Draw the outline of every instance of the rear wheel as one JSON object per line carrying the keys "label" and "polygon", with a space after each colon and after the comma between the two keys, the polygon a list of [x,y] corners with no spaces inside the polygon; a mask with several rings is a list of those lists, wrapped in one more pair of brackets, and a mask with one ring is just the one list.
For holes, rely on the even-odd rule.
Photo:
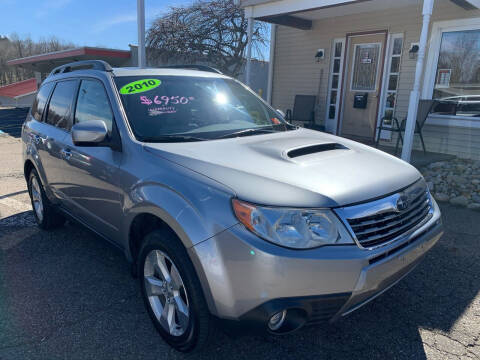
{"label": "rear wheel", "polygon": [[139,255],[138,272],[143,298],[149,314],[156,328],[164,340],[175,349],[182,352],[190,352],[199,350],[205,347],[209,341],[214,329],[214,324],[210,314],[198,279],[192,264],[185,249],[179,240],[170,230],[156,230],[146,236]]}
{"label": "rear wheel", "polygon": [[28,181],[28,189],[31,200],[34,216],[37,223],[40,228],[47,230],[63,225],[65,221],[64,216],[57,211],[53,206],[46,196],[40,179],[36,170],[32,169],[29,174]]}

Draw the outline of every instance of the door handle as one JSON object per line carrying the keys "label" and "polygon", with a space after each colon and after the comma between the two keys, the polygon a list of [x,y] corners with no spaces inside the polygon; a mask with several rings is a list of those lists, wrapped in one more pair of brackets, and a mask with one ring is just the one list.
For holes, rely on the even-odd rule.
{"label": "door handle", "polygon": [[66,148],[64,149],[62,149],[61,152],[62,157],[66,160],[68,160],[72,157],[72,153],[70,149]]}
{"label": "door handle", "polygon": [[35,134],[30,134],[30,137],[33,142],[38,145],[41,141],[41,137],[39,135]]}
{"label": "door handle", "polygon": [[39,135],[35,134],[33,135],[31,135],[31,137],[34,143],[38,145],[38,144],[43,143],[47,140],[47,137],[43,137]]}

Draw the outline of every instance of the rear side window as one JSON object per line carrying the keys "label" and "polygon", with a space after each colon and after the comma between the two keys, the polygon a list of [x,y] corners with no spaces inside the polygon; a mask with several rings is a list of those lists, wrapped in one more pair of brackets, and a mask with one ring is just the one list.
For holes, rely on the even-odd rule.
{"label": "rear side window", "polygon": [[48,111],[46,121],[49,124],[66,130],[70,130],[72,124],[70,115],[72,102],[75,94],[77,82],[78,81],[75,80],[71,81],[62,81],[57,83],[54,90],[48,107]]}
{"label": "rear side window", "polygon": [[75,123],[78,123],[93,120],[103,120],[107,126],[108,131],[111,132],[112,126],[113,116],[108,98],[102,83],[96,80],[82,80],[78,95],[77,103],[75,113]]}
{"label": "rear side window", "polygon": [[42,115],[49,95],[54,85],[54,83],[49,83],[42,85],[38,93],[32,106],[31,113],[34,118],[38,121],[42,121]]}

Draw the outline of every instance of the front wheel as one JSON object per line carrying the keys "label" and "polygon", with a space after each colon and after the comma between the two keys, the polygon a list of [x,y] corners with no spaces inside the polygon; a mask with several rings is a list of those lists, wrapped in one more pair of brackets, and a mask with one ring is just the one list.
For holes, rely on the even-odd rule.
{"label": "front wheel", "polygon": [[175,349],[182,352],[190,352],[200,350],[208,344],[214,330],[214,324],[208,309],[201,286],[192,264],[185,249],[178,238],[169,230],[163,229],[154,231],[146,236],[139,255],[138,272],[143,298],[149,314],[156,328],[164,340]]}

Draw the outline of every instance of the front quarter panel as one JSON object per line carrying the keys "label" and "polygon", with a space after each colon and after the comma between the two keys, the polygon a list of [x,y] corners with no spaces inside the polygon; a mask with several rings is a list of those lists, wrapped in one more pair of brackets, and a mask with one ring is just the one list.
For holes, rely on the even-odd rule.
{"label": "front quarter panel", "polygon": [[[125,241],[128,245],[128,235],[131,224],[137,215],[144,213],[155,215],[169,225],[177,234],[187,249],[205,240],[238,223],[231,208],[231,198],[236,195],[231,190],[208,178],[178,165],[144,152],[143,155],[147,162],[140,172],[156,174],[143,179],[137,177],[137,181],[129,186],[125,198],[124,207],[125,219],[123,233],[126,237]],[[153,159],[155,164],[150,163]]]}

